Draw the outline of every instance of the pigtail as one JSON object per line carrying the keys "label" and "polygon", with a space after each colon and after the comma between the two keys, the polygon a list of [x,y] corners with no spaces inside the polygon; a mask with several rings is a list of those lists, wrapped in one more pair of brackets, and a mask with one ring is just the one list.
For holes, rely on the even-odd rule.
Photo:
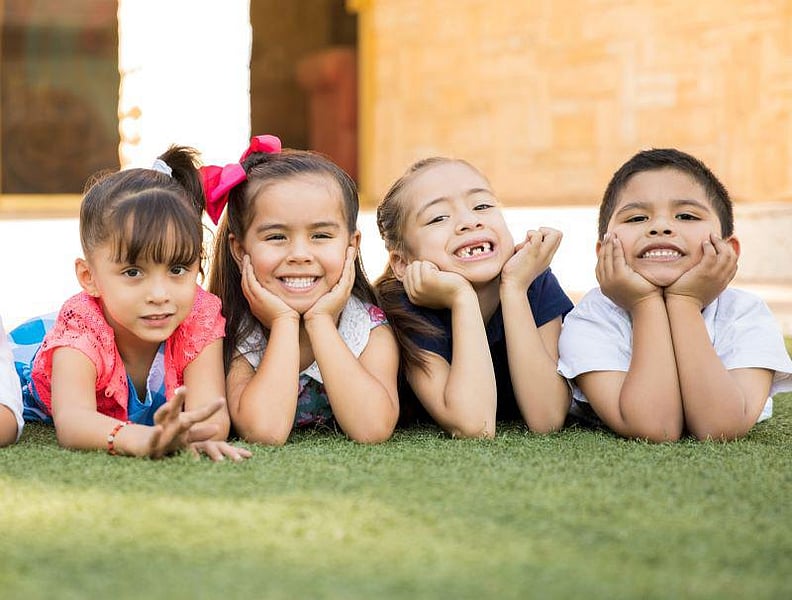
{"label": "pigtail", "polygon": [[172,145],[169,149],[157,158],[162,161],[171,169],[171,175],[185,190],[192,204],[200,217],[206,206],[206,199],[199,169],[200,161],[198,151],[190,147]]}

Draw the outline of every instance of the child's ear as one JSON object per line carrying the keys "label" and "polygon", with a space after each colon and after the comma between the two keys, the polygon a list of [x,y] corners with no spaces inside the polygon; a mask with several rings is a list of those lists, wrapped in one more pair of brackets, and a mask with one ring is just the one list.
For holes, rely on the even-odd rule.
{"label": "child's ear", "polygon": [[94,297],[99,297],[99,292],[90,264],[83,258],[79,258],[75,260],[75,272],[79,284],[85,292]]}
{"label": "child's ear", "polygon": [[234,234],[229,234],[228,238],[229,248],[232,256],[241,272],[243,259],[246,253],[244,248],[241,243]]}
{"label": "child's ear", "polygon": [[397,280],[402,281],[404,276],[404,274],[409,262],[402,252],[394,250],[389,253],[389,264]]}
{"label": "child's ear", "polygon": [[731,246],[737,257],[739,257],[741,248],[739,240],[736,236],[733,235],[728,238],[724,240],[727,244]]}
{"label": "child's ear", "polygon": [[358,229],[350,236],[349,245],[354,247],[358,251],[360,247],[361,233]]}
{"label": "child's ear", "polygon": [[601,239],[598,239],[596,243],[595,249],[595,253],[598,257],[599,256],[600,250],[603,244],[609,239],[611,234],[607,232],[606,232]]}

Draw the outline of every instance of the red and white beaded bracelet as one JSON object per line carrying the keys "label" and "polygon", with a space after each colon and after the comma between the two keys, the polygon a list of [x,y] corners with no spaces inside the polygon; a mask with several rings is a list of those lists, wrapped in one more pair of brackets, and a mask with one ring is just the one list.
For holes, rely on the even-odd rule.
{"label": "red and white beaded bracelet", "polygon": [[117,423],[107,437],[107,450],[110,455],[116,455],[117,453],[114,443],[115,443],[115,438],[118,433],[122,428],[131,423],[130,421]]}

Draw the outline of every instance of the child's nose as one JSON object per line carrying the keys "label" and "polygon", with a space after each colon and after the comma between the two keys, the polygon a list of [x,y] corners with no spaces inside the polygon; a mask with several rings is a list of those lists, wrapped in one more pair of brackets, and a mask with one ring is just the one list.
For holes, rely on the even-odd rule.
{"label": "child's nose", "polygon": [[168,289],[165,281],[160,278],[153,278],[149,287],[148,294],[148,302],[161,303],[168,299]]}
{"label": "child's nose", "polygon": [[667,227],[654,227],[650,229],[649,234],[653,236],[661,235],[670,235],[674,232],[670,228],[666,226]]}
{"label": "child's nose", "polygon": [[649,235],[653,236],[664,235],[671,235],[673,232],[672,222],[664,216],[658,216],[649,222]]}
{"label": "child's nose", "polygon": [[457,232],[464,232],[482,227],[481,219],[479,217],[476,211],[465,211],[459,215],[457,223]]}
{"label": "child's nose", "polygon": [[291,262],[299,263],[310,262],[312,259],[312,255],[306,243],[299,241],[295,241],[291,246],[288,259]]}

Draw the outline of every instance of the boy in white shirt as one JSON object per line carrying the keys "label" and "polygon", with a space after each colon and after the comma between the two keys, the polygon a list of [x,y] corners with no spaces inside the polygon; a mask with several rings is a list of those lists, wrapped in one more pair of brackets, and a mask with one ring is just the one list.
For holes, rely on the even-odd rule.
{"label": "boy in white shirt", "polygon": [[792,390],[792,365],[779,328],[763,300],[744,291],[726,288],[736,273],[740,245],[733,232],[732,204],[725,188],[702,162],[676,149],[653,149],[636,154],[615,173],[605,192],[600,208],[596,274],[600,287],[589,292],[565,319],[559,343],[559,372],[573,383],[574,412],[588,405],[608,428],[624,437],[673,442],[687,432],[697,438],[727,440],[743,437],[758,420],[771,416],[773,393]]}
{"label": "boy in white shirt", "polygon": [[23,408],[20,384],[14,365],[14,360],[9,342],[0,319],[0,447],[8,445],[18,440],[23,427]]}

